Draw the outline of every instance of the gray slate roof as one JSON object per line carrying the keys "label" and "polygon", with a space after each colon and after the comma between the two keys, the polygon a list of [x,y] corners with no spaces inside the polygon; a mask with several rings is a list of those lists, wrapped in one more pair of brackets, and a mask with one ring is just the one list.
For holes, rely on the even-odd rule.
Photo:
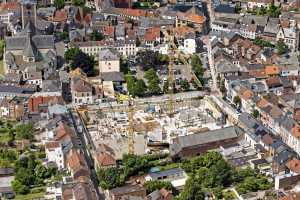
{"label": "gray slate roof", "polygon": [[[54,39],[53,35],[36,35],[32,37],[32,41],[35,47],[39,49],[54,49]],[[29,38],[26,36],[18,36],[14,37],[10,37],[5,39],[6,43],[6,50],[23,50],[26,45],[26,43]]]}
{"label": "gray slate roof", "polygon": [[107,60],[118,60],[120,59],[119,54],[117,51],[117,50],[111,48],[107,48],[102,50],[99,52],[99,59],[100,61]]}
{"label": "gray slate roof", "polygon": [[200,133],[191,134],[186,136],[182,136],[175,139],[174,143],[170,146],[170,151],[173,155],[179,152],[184,148],[189,147],[195,146],[207,143],[209,143],[217,141],[221,141],[227,139],[234,138],[238,137],[243,133],[241,129],[236,126],[232,126],[230,127],[226,127],[226,128],[209,131]]}
{"label": "gray slate roof", "polygon": [[124,75],[122,72],[104,72],[106,73],[102,73],[101,76],[102,80],[105,81],[123,82],[125,80]]}

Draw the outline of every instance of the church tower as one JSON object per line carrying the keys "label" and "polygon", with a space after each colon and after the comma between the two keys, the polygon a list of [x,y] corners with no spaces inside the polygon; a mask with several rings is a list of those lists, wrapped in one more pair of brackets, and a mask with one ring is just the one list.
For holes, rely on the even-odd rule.
{"label": "church tower", "polygon": [[22,28],[24,29],[29,21],[36,27],[37,14],[37,10],[36,6],[37,4],[35,0],[23,0],[21,1],[21,5],[22,23]]}

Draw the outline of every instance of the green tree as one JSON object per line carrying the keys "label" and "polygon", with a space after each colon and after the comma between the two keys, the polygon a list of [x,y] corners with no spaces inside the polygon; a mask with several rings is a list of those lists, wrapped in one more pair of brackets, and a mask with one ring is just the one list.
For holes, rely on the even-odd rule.
{"label": "green tree", "polygon": [[72,62],[70,61],[74,60],[75,56],[80,53],[80,49],[78,48],[68,48],[64,55],[64,57],[67,62]]}
{"label": "green tree", "polygon": [[65,0],[54,0],[54,5],[57,9],[61,9],[64,8],[65,4]]}
{"label": "green tree", "polygon": [[160,190],[160,189],[164,188],[168,190],[173,190],[173,188],[171,182],[165,181],[161,181],[156,180],[152,181],[147,181],[144,186],[146,189],[147,194],[149,194],[156,190]]}
{"label": "green tree", "polygon": [[190,86],[188,80],[186,79],[182,79],[180,82],[181,89],[184,91],[189,91],[190,90]]}
{"label": "green tree", "polygon": [[128,60],[127,59],[121,58],[120,63],[120,71],[124,73],[124,74],[128,74],[130,72]]}
{"label": "green tree", "polygon": [[72,0],[72,4],[75,6],[83,7],[85,4],[85,0]]}
{"label": "green tree", "polygon": [[145,73],[144,78],[146,78],[148,82],[148,91],[151,93],[149,94],[157,95],[155,94],[159,94],[161,93],[161,89],[159,85],[159,79],[154,69],[152,68],[148,70]]}
{"label": "green tree", "polygon": [[140,97],[144,96],[147,90],[147,87],[145,83],[142,79],[138,79],[135,83],[135,87],[134,92],[135,95]]}
{"label": "green tree", "polygon": [[241,100],[239,96],[235,96],[233,100],[233,103],[237,106],[235,107],[240,107],[241,105]]}
{"label": "green tree", "polygon": [[28,186],[27,185],[23,185],[20,181],[16,180],[15,180],[13,181],[12,182],[12,187],[14,191],[18,194],[26,194],[30,192],[30,190]]}
{"label": "green tree", "polygon": [[258,118],[260,114],[258,110],[254,109],[252,113],[252,115],[254,118]]}
{"label": "green tree", "polygon": [[279,6],[278,7],[273,4],[275,3],[273,3],[268,7],[267,11],[267,15],[270,17],[278,18],[281,13],[281,10]]}
{"label": "green tree", "polygon": [[191,57],[191,63],[192,69],[195,74],[199,80],[203,85],[203,77],[204,71],[201,60],[200,59],[198,55],[194,54]]}
{"label": "green tree", "polygon": [[98,31],[95,31],[95,30],[91,33],[91,37],[90,35],[92,41],[100,41],[104,39],[104,37],[102,33]]}
{"label": "green tree", "polygon": [[127,74],[125,77],[125,81],[126,79],[128,93],[134,97],[137,96],[141,97],[144,96],[147,90],[147,89],[146,85],[144,81],[140,79],[136,80],[131,74]]}
{"label": "green tree", "polygon": [[17,125],[15,129],[16,133],[16,139],[20,140],[21,139],[26,139],[33,140],[34,138],[34,133],[33,124],[31,123],[27,123],[29,124],[23,124]]}
{"label": "green tree", "polygon": [[0,40],[0,58],[2,61],[3,57],[5,44],[4,40]]}
{"label": "green tree", "polygon": [[70,48],[65,52],[64,56],[66,61],[69,63],[72,70],[76,69],[78,67],[82,69],[87,75],[92,75],[95,73],[94,70],[95,60],[93,56],[90,56],[81,51],[79,48]]}
{"label": "green tree", "polygon": [[287,52],[288,51],[288,47],[284,42],[283,40],[279,40],[278,42],[277,40],[276,47],[277,51],[279,55],[281,55]]}
{"label": "green tree", "polygon": [[189,178],[186,183],[183,190],[178,198],[180,200],[204,200],[205,196],[205,191],[204,193],[203,189],[199,183],[198,185],[198,181],[193,178]]}
{"label": "green tree", "polygon": [[60,32],[59,35],[58,35],[60,40],[64,40],[68,39],[69,35],[68,32],[64,31],[62,32]]}
{"label": "green tree", "polygon": [[111,189],[120,186],[124,184],[124,177],[122,177],[121,171],[117,168],[114,167],[106,169],[99,168],[97,174],[99,179],[100,185],[103,189]]}

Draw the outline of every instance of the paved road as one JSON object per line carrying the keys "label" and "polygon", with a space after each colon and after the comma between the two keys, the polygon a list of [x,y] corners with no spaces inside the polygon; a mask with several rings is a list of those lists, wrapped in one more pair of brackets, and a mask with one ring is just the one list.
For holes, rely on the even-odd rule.
{"label": "paved road", "polygon": [[85,134],[86,136],[88,135],[89,137],[89,133],[84,130],[82,134],[78,129],[78,125],[83,122],[80,119],[80,123],[76,122],[73,111],[74,112],[76,111],[69,109],[69,114],[73,123],[77,135],[80,139],[82,144],[82,148],[81,148],[84,154],[85,158],[86,161],[91,171],[91,179],[93,183],[95,189],[98,195],[100,200],[104,199],[102,194],[99,191],[98,184],[98,180],[97,175],[95,170],[92,156],[92,152],[90,152],[88,147],[87,143],[89,143],[85,138]]}

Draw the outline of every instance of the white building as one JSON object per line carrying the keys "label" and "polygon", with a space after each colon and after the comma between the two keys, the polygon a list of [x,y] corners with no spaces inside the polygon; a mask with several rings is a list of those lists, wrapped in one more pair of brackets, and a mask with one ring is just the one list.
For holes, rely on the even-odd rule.
{"label": "white building", "polygon": [[65,167],[64,160],[64,156],[60,142],[54,141],[50,141],[52,142],[47,142],[45,145],[45,149],[47,161],[49,163],[53,162],[54,163],[55,163],[58,168],[59,169],[63,169]]}
{"label": "white building", "polygon": [[196,53],[196,42],[194,38],[186,38],[185,40],[184,38],[183,52],[186,54],[192,54]]}
{"label": "white building", "polygon": [[136,41],[131,39],[125,38],[125,40],[121,40],[114,42],[112,41],[108,42],[96,41],[80,42],[76,42],[71,45],[72,46],[78,47],[81,51],[91,56],[94,56],[97,61],[99,57],[99,55],[98,57],[100,51],[107,48],[112,48],[118,51],[120,55],[124,56],[125,57],[131,56],[135,56],[137,52],[136,43]]}
{"label": "white building", "polygon": [[99,71],[100,73],[113,72],[119,72],[120,70],[120,58],[117,51],[116,50],[111,48],[106,48],[108,49],[104,49],[99,52]]}
{"label": "white building", "polygon": [[283,40],[285,44],[289,47],[290,50],[295,51],[298,49],[299,35],[299,33],[296,27],[292,27],[288,28],[280,28],[280,29],[277,34],[276,39],[277,41],[282,40]]}
{"label": "white building", "polygon": [[176,188],[182,188],[185,184],[186,181],[188,177],[184,170],[179,168],[172,168],[174,169],[165,170],[165,171],[149,173],[145,178],[146,181],[160,180],[161,181],[168,181]]}

